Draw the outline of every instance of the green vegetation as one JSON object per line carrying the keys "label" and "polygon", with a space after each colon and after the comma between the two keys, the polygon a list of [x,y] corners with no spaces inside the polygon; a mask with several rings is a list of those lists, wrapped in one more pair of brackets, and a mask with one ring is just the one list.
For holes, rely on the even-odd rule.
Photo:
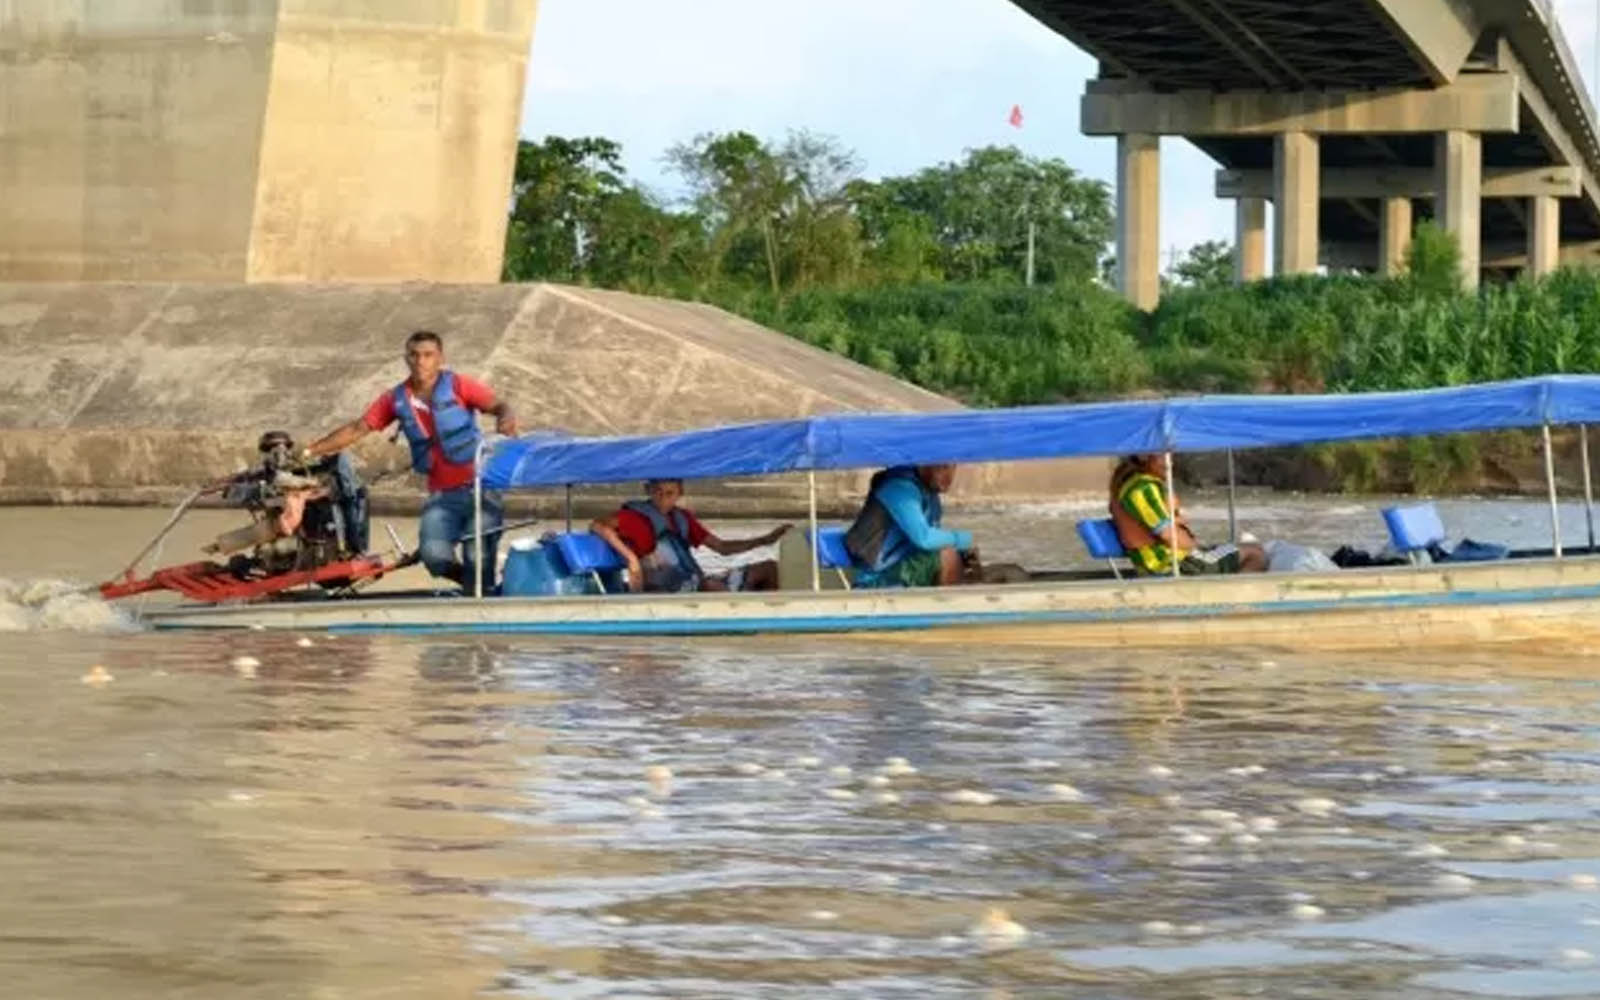
{"label": "green vegetation", "polygon": [[[627,181],[616,144],[603,139],[557,139],[521,145],[506,268],[510,280],[553,280],[703,300],[972,405],[1007,405],[1157,392],[1353,391],[1420,388],[1561,372],[1600,371],[1600,275],[1574,271],[1462,293],[1458,249],[1450,237],[1426,223],[1416,232],[1405,277],[1387,280],[1353,275],[1290,278],[1233,287],[1231,248],[1221,242],[1198,245],[1172,267],[1161,306],[1149,315],[1131,309],[1103,282],[1112,219],[1108,191],[1059,161],[1033,159],[1011,149],[989,148],[908,176],[862,181],[855,157],[828,139],[798,132],[777,145],[736,133],[699,136],[666,154],[688,195],[675,206]],[[1461,439],[1301,450],[1302,481],[1349,488],[1422,488],[1492,481],[1495,461],[1512,464],[1529,452],[1522,437]],[[1034,231],[1034,286],[1026,287],[1029,227]]]}

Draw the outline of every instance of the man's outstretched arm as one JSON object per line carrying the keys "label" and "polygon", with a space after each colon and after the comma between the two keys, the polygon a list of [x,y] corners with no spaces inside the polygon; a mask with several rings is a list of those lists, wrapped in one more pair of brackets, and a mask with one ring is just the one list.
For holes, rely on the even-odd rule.
{"label": "man's outstretched arm", "polygon": [[308,457],[319,457],[334,454],[344,450],[372,432],[364,418],[358,418],[343,425],[306,447],[305,452]]}

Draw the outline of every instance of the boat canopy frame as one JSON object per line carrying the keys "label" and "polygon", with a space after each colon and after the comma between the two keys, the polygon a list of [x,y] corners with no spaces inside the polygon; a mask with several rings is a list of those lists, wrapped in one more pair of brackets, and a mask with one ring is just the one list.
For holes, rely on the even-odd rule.
{"label": "boat canopy frame", "polygon": [[[1549,375],[1508,381],[1419,390],[1333,394],[1212,395],[923,413],[835,414],[697,429],[666,434],[584,438],[544,432],[479,445],[474,485],[476,565],[482,565],[482,491],[566,487],[569,531],[571,486],[659,478],[698,479],[808,472],[812,537],[816,530],[816,471],[917,464],[1017,461],[1162,453],[1226,452],[1228,456],[1230,537],[1237,539],[1232,454],[1237,450],[1383,438],[1541,428],[1555,558],[1563,556],[1550,430],[1554,426],[1579,426],[1591,550],[1594,520],[1586,425],[1600,421],[1600,375]],[[475,592],[482,597],[481,570]]]}

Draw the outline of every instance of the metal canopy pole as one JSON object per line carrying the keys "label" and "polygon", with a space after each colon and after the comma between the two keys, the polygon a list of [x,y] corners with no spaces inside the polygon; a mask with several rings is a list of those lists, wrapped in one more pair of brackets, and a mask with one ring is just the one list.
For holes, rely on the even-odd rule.
{"label": "metal canopy pole", "polygon": [[815,471],[811,469],[808,473],[809,501],[809,522],[811,587],[812,591],[821,591],[819,553],[820,542],[818,532],[817,501],[817,491]]}
{"label": "metal canopy pole", "polygon": [[572,532],[573,517],[573,509],[572,486],[570,483],[565,485],[565,530],[568,534]]}
{"label": "metal canopy pole", "polygon": [[1180,567],[1177,500],[1175,490],[1175,479],[1172,453],[1169,451],[1164,453],[1166,461],[1166,479],[1167,505],[1169,509],[1169,533],[1171,540],[1169,547],[1169,555],[1171,559],[1171,571],[1174,578],[1181,577]]}
{"label": "metal canopy pole", "polygon": [[1555,558],[1560,559],[1563,555],[1560,531],[1558,502],[1556,486],[1551,438],[1550,426],[1548,422],[1542,425],[1544,460],[1550,509],[1553,550]]}
{"label": "metal canopy pole", "polygon": [[1587,425],[1583,423],[1580,427],[1580,443],[1587,526],[1588,547],[1592,555],[1595,547],[1595,535],[1593,489],[1587,434]]}
{"label": "metal canopy pole", "polygon": [[474,554],[473,567],[474,578],[473,589],[476,598],[483,599],[483,536],[482,523],[483,503],[481,470],[484,442],[481,438],[475,451],[473,492],[474,508],[473,537]]}
{"label": "metal canopy pole", "polygon": [[1233,449],[1229,448],[1226,453],[1227,459],[1228,491],[1228,513],[1229,539],[1231,543],[1237,544],[1238,540],[1236,509],[1236,481],[1235,458]]}

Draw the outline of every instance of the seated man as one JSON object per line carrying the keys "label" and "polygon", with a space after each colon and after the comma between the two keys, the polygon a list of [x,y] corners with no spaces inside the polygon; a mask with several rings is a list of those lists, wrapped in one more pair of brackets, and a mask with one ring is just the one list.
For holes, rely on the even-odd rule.
{"label": "seated man", "polygon": [[1175,496],[1168,502],[1166,482],[1168,457],[1158,453],[1125,456],[1112,474],[1110,511],[1120,539],[1136,570],[1143,575],[1171,575],[1174,544],[1176,547],[1181,575],[1225,574],[1266,571],[1267,559],[1264,550],[1257,544],[1224,544],[1208,549],[1201,548],[1182,515]]}
{"label": "seated man", "polygon": [[605,541],[627,562],[629,587],[632,592],[752,591],[777,589],[778,565],[773,559],[746,565],[716,576],[708,576],[695,559],[691,550],[702,545],[720,555],[731,556],[776,543],[792,526],[785,524],[759,537],[736,541],[724,540],[707,530],[690,511],[677,505],[684,492],[680,479],[651,479],[644,484],[649,501],[630,501],[612,516],[595,520],[590,529]]}
{"label": "seated man", "polygon": [[940,528],[942,506],[939,495],[949,489],[956,469],[953,464],[891,467],[873,475],[865,504],[845,536],[845,545],[857,567],[856,586],[863,588],[945,586],[982,578],[971,533]]}

